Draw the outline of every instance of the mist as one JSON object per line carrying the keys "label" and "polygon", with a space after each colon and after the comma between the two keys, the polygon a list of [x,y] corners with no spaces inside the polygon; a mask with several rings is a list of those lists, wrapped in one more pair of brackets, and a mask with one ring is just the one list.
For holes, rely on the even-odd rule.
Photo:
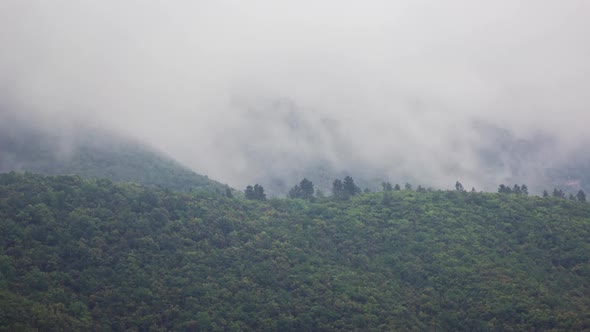
{"label": "mist", "polygon": [[288,1],[79,1],[5,0],[0,3],[0,110],[62,129],[82,124],[108,128],[141,139],[199,172],[239,188],[249,183],[304,177],[307,171],[318,168],[400,182],[410,179],[424,185],[447,188],[460,179],[465,187],[492,190],[505,181],[527,182],[531,187],[544,176],[544,171],[568,159],[589,141],[590,43],[586,42],[590,25],[590,3],[583,0],[560,2],[546,0],[477,2],[469,1]]}

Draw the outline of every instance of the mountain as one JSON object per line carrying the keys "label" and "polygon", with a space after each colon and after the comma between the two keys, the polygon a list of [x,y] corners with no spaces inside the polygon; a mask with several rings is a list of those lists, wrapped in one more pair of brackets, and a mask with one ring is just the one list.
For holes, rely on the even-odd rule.
{"label": "mountain", "polygon": [[581,189],[590,192],[590,166],[589,151],[586,144],[581,143],[577,146],[566,149],[558,141],[556,136],[541,132],[527,138],[520,138],[512,131],[487,124],[477,123],[475,126],[481,140],[484,144],[476,148],[476,154],[480,160],[479,165],[489,174],[506,174],[503,180],[510,183],[527,183],[534,193],[540,193],[544,190],[551,191],[554,187],[574,194]]}
{"label": "mountain", "polygon": [[545,190],[552,191],[555,187],[574,194],[580,189],[590,191],[590,163],[588,143],[581,138],[577,141],[567,141],[556,132],[511,127],[506,124],[501,125],[476,118],[463,121],[461,128],[443,136],[436,131],[419,131],[419,135],[402,118],[399,122],[378,124],[370,128],[351,128],[339,114],[328,115],[318,110],[305,107],[290,99],[262,100],[236,102],[237,118],[229,136],[225,134],[213,137],[220,147],[219,152],[240,167],[230,168],[236,182],[246,187],[245,178],[251,184],[260,183],[271,196],[285,196],[303,177],[310,180],[325,193],[330,193],[334,179],[351,175],[362,189],[380,190],[383,180],[402,185],[409,181],[415,188],[419,185],[437,188],[451,188],[457,180],[479,190],[496,191],[500,184],[526,184],[532,193],[540,194]]}
{"label": "mountain", "polygon": [[344,201],[328,197],[311,202],[293,199],[258,201],[230,198],[204,191],[185,193],[105,180],[85,180],[76,176],[47,177],[33,174],[0,174],[0,330],[195,331],[319,331],[350,330],[425,331],[578,331],[590,329],[590,204],[584,202],[513,194],[407,190],[361,194]]}
{"label": "mountain", "polygon": [[197,174],[169,157],[136,140],[108,131],[82,125],[65,127],[61,124],[53,126],[45,124],[37,125],[34,121],[30,123],[16,117],[4,117],[0,123],[0,172],[23,171],[51,175],[77,174],[85,178],[106,178],[120,182],[133,182],[146,185],[160,186],[173,190],[187,191],[195,189],[202,189],[220,192],[224,191],[228,186],[212,180],[205,176]]}

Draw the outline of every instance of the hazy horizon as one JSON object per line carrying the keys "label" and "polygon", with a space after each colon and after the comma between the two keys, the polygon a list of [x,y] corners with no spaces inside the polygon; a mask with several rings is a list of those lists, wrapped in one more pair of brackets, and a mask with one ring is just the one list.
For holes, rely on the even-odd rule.
{"label": "hazy horizon", "polygon": [[[416,177],[422,185],[448,187],[460,179],[467,188],[491,189],[498,184],[515,178],[532,183],[548,167],[559,163],[590,141],[587,127],[590,79],[590,44],[586,42],[589,24],[590,3],[586,1],[496,1],[483,4],[466,1],[370,1],[362,2],[310,1],[289,2],[283,1],[178,1],[171,3],[148,1],[75,1],[7,0],[0,3],[0,106],[0,112],[15,113],[64,129],[82,123],[108,128],[146,142],[197,171],[238,188],[268,177],[300,173],[315,165],[328,165],[341,172],[361,170],[393,179]],[[515,157],[498,141],[504,137],[509,142],[542,143],[520,160],[504,160]],[[492,168],[482,156],[487,153],[499,160]]]}

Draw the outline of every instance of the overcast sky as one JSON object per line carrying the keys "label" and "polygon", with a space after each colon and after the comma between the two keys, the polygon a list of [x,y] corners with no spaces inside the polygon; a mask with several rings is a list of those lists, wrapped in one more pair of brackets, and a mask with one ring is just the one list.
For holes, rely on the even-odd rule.
{"label": "overcast sky", "polygon": [[[263,176],[266,171],[261,165],[272,164],[273,171],[304,166],[305,160],[321,158],[337,164],[353,161],[374,166],[393,176],[403,173],[421,177],[433,185],[443,185],[459,178],[471,185],[483,185],[509,177],[508,169],[499,174],[483,174],[473,147],[494,144],[483,139],[473,123],[483,123],[509,129],[518,137],[528,139],[542,131],[558,136],[558,151],[567,150],[589,136],[587,125],[590,121],[590,1],[507,0],[481,1],[456,0],[350,1],[267,0],[257,1],[37,0],[1,0],[0,7],[0,102],[19,112],[40,112],[111,127],[147,141],[201,173],[238,186]],[[275,159],[263,163],[256,159],[268,155]],[[302,158],[292,158],[297,151]]]}

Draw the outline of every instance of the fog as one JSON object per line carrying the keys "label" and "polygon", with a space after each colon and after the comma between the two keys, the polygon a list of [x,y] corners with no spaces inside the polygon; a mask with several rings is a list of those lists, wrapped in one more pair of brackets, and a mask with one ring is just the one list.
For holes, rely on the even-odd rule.
{"label": "fog", "polygon": [[542,0],[518,1],[417,0],[389,1],[144,1],[4,0],[0,2],[0,102],[3,112],[12,112],[55,126],[85,123],[114,129],[147,142],[202,174],[237,187],[274,178],[304,176],[318,167],[352,175],[379,176],[397,182],[407,178],[429,186],[447,188],[460,179],[467,188],[493,189],[503,181],[540,181],[545,169],[566,159],[588,140],[590,73],[590,2],[585,0],[555,1]]}

